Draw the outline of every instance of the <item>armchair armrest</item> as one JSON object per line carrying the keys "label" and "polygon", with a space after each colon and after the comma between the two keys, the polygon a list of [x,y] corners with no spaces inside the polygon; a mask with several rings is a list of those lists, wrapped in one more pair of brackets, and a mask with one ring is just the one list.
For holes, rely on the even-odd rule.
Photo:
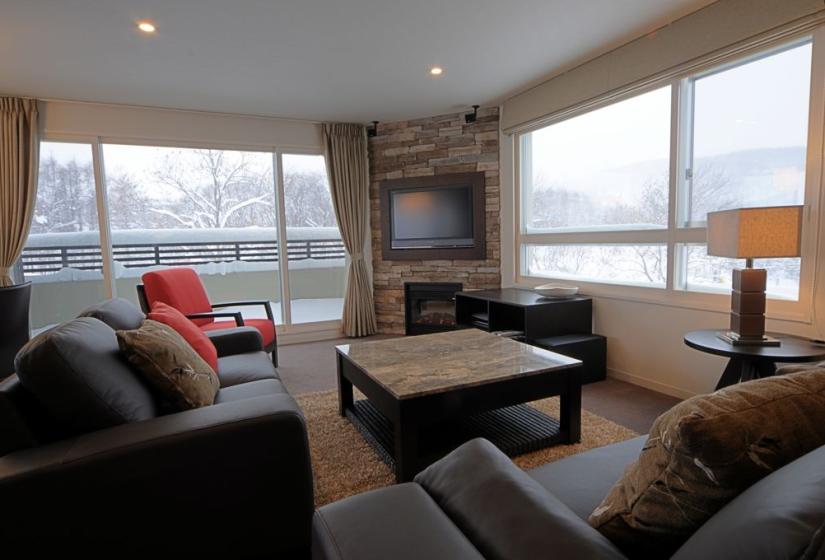
{"label": "armchair armrest", "polygon": [[213,303],[212,308],[238,307],[247,306],[263,306],[265,310],[267,318],[271,321],[274,321],[274,315],[271,306],[271,302],[267,300],[249,300],[245,301]]}
{"label": "armchair armrest", "polygon": [[236,326],[241,327],[245,326],[245,325],[241,312],[201,312],[203,313],[187,314],[186,317],[190,319],[212,318],[229,317],[235,319]]}
{"label": "armchair armrest", "polygon": [[252,327],[237,327],[235,328],[223,329],[205,332],[206,335],[215,346],[219,357],[259,351],[263,351],[263,341],[260,331]]}
{"label": "armchair armrest", "polygon": [[225,552],[232,557],[250,557],[263,552],[272,557],[300,557],[308,554],[313,504],[313,486],[305,422],[296,402],[287,394],[276,394],[219,404],[116,427],[0,457],[0,531],[4,543],[26,544],[35,557],[38,547],[59,542],[62,549],[91,551],[107,549],[106,542],[119,543],[119,549],[137,556],[178,547],[193,556],[195,550],[209,557]]}

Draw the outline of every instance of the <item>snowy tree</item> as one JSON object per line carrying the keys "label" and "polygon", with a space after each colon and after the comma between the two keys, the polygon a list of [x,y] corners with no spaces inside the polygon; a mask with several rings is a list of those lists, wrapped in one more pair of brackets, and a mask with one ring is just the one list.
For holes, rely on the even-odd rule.
{"label": "snowy tree", "polygon": [[303,172],[292,172],[284,176],[285,205],[286,227],[336,227],[336,220],[325,176],[321,173]]}
{"label": "snowy tree", "polygon": [[252,217],[256,226],[271,226],[275,225],[274,192],[271,172],[256,168],[245,153],[208,150],[174,150],[164,156],[153,173],[154,180],[172,196],[164,196],[149,207],[150,211],[164,219],[160,223],[169,227],[200,228],[219,228],[248,226]]}

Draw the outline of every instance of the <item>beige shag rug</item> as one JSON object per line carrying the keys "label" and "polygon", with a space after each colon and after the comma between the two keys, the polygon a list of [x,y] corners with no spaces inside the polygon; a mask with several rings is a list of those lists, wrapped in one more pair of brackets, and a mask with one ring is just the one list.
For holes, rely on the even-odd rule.
{"label": "beige shag rug", "polygon": [[[316,507],[365,491],[394,484],[394,475],[373,448],[349,421],[338,414],[337,391],[327,391],[296,396],[307,420],[315,487],[315,497]],[[629,439],[638,435],[633,431],[582,409],[582,434],[581,443],[573,445],[558,445],[515,457],[514,462],[525,470],[593,448]],[[531,403],[534,407],[552,416],[558,416],[559,398],[549,398]]]}

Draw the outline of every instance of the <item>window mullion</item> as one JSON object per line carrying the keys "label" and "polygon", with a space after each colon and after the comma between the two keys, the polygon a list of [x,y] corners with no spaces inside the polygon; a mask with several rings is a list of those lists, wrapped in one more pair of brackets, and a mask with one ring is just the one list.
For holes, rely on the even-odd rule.
{"label": "window mullion", "polygon": [[116,284],[114,274],[112,243],[105,174],[105,168],[102,145],[98,138],[92,141],[92,160],[98,218],[98,226],[102,265],[102,270],[107,297],[112,298],[117,296]]}

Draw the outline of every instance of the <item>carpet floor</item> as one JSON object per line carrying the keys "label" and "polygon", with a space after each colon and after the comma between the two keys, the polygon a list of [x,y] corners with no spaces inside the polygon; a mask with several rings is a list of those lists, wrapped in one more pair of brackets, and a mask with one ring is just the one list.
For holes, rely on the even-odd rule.
{"label": "carpet floor", "polygon": [[[306,416],[315,482],[315,497],[316,507],[365,491],[394,484],[394,478],[388,466],[383,462],[378,454],[349,421],[338,414],[337,392],[333,390],[299,395],[295,397]],[[590,412],[582,409],[582,434],[581,443],[573,445],[559,445],[515,457],[515,463],[526,470],[589,449],[625,440],[637,436],[636,432]],[[536,408],[552,416],[558,416],[559,398],[550,398],[530,403]]]}

